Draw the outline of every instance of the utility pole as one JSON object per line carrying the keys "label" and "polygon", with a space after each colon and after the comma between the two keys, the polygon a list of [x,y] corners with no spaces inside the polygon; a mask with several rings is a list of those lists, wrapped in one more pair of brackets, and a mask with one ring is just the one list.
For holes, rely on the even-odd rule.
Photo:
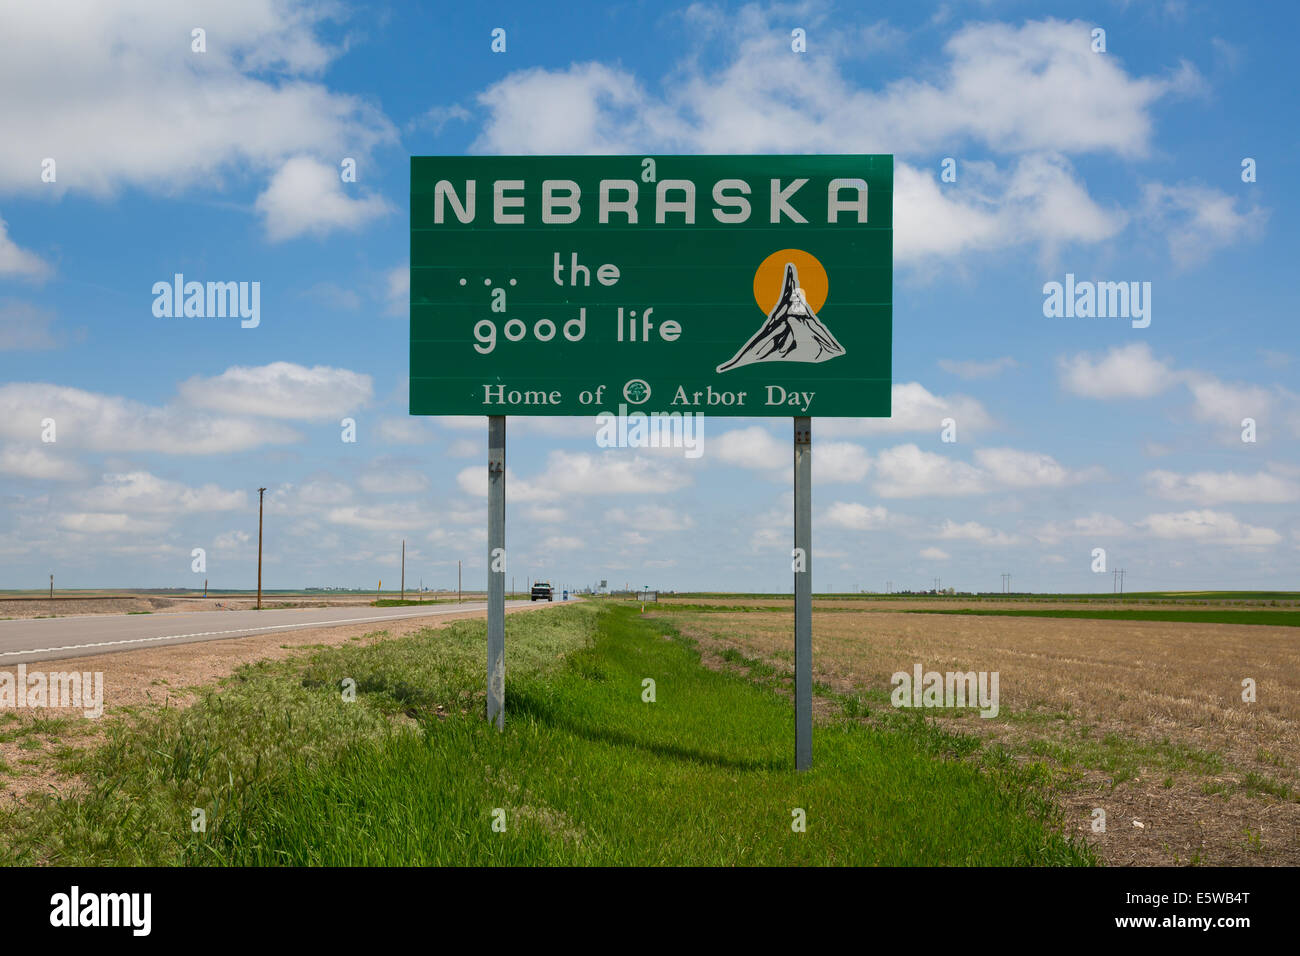
{"label": "utility pole", "polygon": [[53,582],[54,576],[52,572],[50,575],[50,583],[49,598],[52,602],[53,598]]}
{"label": "utility pole", "polygon": [[461,592],[461,585],[462,577],[461,566],[462,562],[458,559],[458,603],[461,603],[462,599]]}
{"label": "utility pole", "polygon": [[263,529],[263,506],[265,487],[259,488],[259,535],[258,558],[257,610],[262,608],[262,551]]}
{"label": "utility pole", "polygon": [[1118,593],[1118,581],[1119,569],[1114,567],[1113,572],[1113,593]]}
{"label": "utility pole", "polygon": [[1124,593],[1123,592],[1123,587],[1124,581],[1125,569],[1121,568],[1119,571],[1120,581],[1120,594]]}
{"label": "utility pole", "polygon": [[403,538],[401,549],[401,568],[400,591],[400,600],[405,601],[404,592],[404,568],[405,542]]}

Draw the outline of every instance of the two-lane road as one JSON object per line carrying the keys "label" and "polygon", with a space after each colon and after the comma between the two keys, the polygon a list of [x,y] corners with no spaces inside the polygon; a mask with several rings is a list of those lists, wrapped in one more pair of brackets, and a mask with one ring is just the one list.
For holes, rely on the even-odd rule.
{"label": "two-lane road", "polygon": [[[385,608],[347,606],[253,610],[208,611],[143,614],[97,615],[0,621],[0,667],[13,664],[87,656],[109,652],[199,642],[348,624],[382,624],[389,621],[487,610],[485,601],[455,604]],[[557,604],[507,602],[507,610],[516,607],[553,607]]]}

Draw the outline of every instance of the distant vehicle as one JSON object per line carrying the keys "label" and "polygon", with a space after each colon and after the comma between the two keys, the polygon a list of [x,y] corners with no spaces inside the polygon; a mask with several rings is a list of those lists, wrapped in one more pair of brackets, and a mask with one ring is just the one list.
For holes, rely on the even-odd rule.
{"label": "distant vehicle", "polygon": [[553,601],[553,588],[551,584],[546,582],[537,582],[532,585],[530,601],[544,600],[549,601]]}

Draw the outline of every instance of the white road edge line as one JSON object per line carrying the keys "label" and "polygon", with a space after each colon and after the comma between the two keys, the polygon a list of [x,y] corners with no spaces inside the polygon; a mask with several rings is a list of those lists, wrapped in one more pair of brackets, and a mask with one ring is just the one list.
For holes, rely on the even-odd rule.
{"label": "white road edge line", "polygon": [[[428,616],[427,611],[408,614],[317,622],[307,622],[251,628],[240,628],[222,631],[216,631],[101,642],[45,648],[34,648],[0,653],[0,657],[16,656],[79,649],[83,649],[172,640],[177,640],[189,637],[212,636],[223,634],[251,634],[255,632],[321,626],[340,625],[391,620],[400,620],[412,617]],[[435,614],[455,613],[449,610],[433,612]]]}

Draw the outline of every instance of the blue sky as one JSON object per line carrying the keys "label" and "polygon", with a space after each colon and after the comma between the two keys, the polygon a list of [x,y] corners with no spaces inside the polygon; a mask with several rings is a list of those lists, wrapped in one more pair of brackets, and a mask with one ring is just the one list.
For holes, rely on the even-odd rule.
{"label": "blue sky", "polygon": [[[401,538],[407,539],[407,583],[454,587],[458,558],[470,587],[485,582],[484,419],[412,419],[406,414],[409,155],[415,154],[884,152],[896,155],[893,419],[814,421],[816,589],[947,588],[998,591],[1004,570],[1021,590],[1110,591],[1113,567],[1124,567],[1129,589],[1295,588],[1300,547],[1300,349],[1294,327],[1296,181],[1293,113],[1295,12],[1275,5],[1187,3],[860,5],[442,4],[138,3],[8,4],[0,17],[0,428],[0,587],[123,586],[255,585],[258,486],[267,486],[266,586],[395,584]],[[787,590],[791,583],[790,421],[708,419],[698,460],[673,450],[600,449],[591,419],[510,419],[509,573],[580,586],[602,579],[668,588]],[[260,282],[260,325],[243,329],[236,318],[156,318],[151,287],[179,272],[191,280]],[[1045,317],[1043,286],[1070,273],[1080,280],[1151,283],[1151,320]],[[340,441],[342,418],[356,420],[357,442]],[[343,158],[356,159],[357,182],[340,181]],[[193,548],[206,550],[206,575],[191,571]],[[806,30],[807,52],[791,51],[792,29]],[[1093,548],[1106,549],[1107,574],[1093,572]],[[956,182],[940,179],[944,158],[956,159]],[[506,52],[490,51],[496,27],[506,30]],[[205,29],[206,52],[192,50],[192,28]],[[957,441],[942,441],[941,420],[952,417]],[[1255,442],[1241,440],[1245,417],[1255,419]],[[1105,29],[1105,52],[1094,52],[1093,29]]]}

